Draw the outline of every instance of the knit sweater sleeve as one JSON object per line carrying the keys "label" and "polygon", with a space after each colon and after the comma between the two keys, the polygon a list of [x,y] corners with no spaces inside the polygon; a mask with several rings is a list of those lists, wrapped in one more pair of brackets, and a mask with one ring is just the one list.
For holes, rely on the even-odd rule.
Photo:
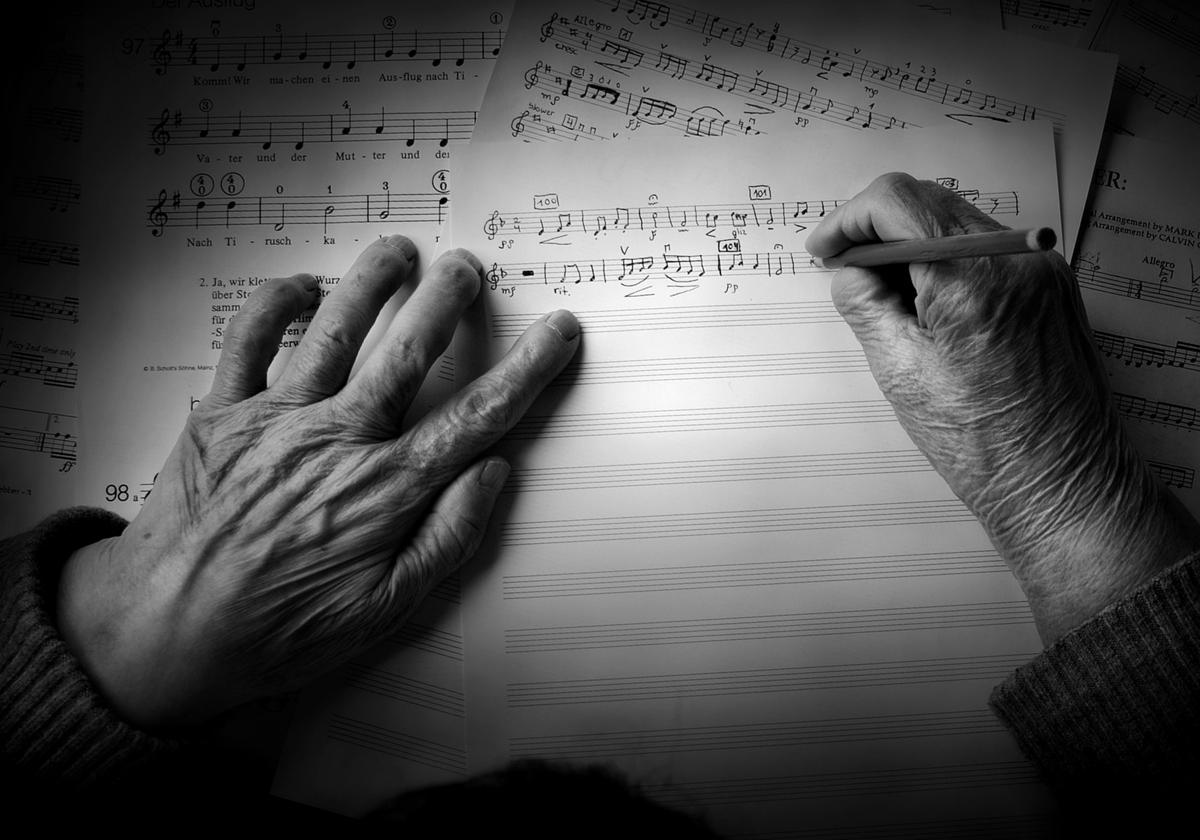
{"label": "knit sweater sleeve", "polygon": [[1168,778],[1194,777],[1200,764],[1200,551],[1160,574],[1157,578],[1064,636],[994,690],[989,704],[1015,735],[1023,750],[1052,785],[1065,792]]}
{"label": "knit sweater sleeve", "polygon": [[0,745],[6,769],[29,782],[84,789],[101,782],[111,782],[157,758],[172,753],[177,745],[170,741],[154,737],[125,723],[108,707],[58,634],[55,619],[55,595],[62,567],[77,548],[121,533],[127,522],[104,510],[78,507],[58,512],[30,531],[0,543]]}

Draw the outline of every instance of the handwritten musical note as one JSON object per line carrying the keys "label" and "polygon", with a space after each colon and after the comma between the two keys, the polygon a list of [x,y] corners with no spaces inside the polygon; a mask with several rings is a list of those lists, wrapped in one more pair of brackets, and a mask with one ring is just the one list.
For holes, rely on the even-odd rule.
{"label": "handwritten musical note", "polygon": [[[735,227],[758,227],[772,229],[778,225],[803,227],[803,222],[817,222],[829,212],[847,201],[849,197],[787,200],[766,204],[758,203],[707,205],[648,205],[610,209],[585,209],[548,214],[515,210],[493,211],[482,227],[490,240],[503,232],[504,236],[523,235],[542,235],[547,229],[559,234],[576,230],[594,233],[603,229],[601,219],[616,218],[621,224],[612,226],[613,231],[686,230],[699,227],[714,229],[726,219]],[[1014,191],[996,192],[963,189],[958,193],[976,207],[995,215],[1014,214],[1018,195]]]}

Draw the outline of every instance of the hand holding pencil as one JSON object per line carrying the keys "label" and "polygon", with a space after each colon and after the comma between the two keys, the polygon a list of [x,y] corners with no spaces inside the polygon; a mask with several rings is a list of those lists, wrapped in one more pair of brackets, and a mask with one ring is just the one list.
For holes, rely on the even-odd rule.
{"label": "hand holding pencil", "polygon": [[[1024,589],[1044,642],[1050,643],[1200,545],[1200,527],[1154,478],[1123,432],[1070,268],[1059,254],[1045,247],[1047,235],[1006,229],[948,189],[901,174],[890,173],[832,212],[808,237],[807,250],[827,266],[841,265],[831,282],[832,299],[862,345],[874,377],[910,436],[953,490],[975,514]],[[979,254],[980,242],[993,255],[985,259],[955,259]]]}

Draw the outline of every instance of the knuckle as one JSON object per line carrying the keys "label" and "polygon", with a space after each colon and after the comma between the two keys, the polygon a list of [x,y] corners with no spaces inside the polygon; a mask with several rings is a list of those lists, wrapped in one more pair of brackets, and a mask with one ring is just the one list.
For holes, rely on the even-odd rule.
{"label": "knuckle", "polygon": [[317,336],[327,351],[342,354],[353,353],[357,351],[357,346],[351,335],[352,325],[345,322],[357,320],[349,316],[334,322],[330,320],[323,321],[314,326],[309,327],[316,330]]}
{"label": "knuckle", "polygon": [[487,431],[506,430],[515,424],[517,411],[512,398],[513,389],[504,384],[493,381],[485,381],[478,384],[464,395],[460,405],[461,415],[464,423],[471,427]]}
{"label": "knuckle", "polygon": [[878,176],[868,188],[883,197],[906,198],[916,191],[917,180],[907,172],[894,171]]}
{"label": "knuckle", "polygon": [[891,172],[879,177],[871,186],[873,190],[875,200],[884,207],[897,207],[909,212],[926,204],[929,200],[922,192],[920,183],[913,176],[903,172]]}
{"label": "knuckle", "polygon": [[430,353],[424,341],[411,334],[399,335],[392,341],[387,342],[385,350],[390,361],[400,368],[402,378],[424,371],[430,363]]}
{"label": "knuckle", "polygon": [[443,515],[441,525],[438,531],[441,538],[438,542],[439,554],[443,559],[442,568],[447,565],[456,566],[472,554],[483,538],[483,525],[474,516],[458,516],[453,521]]}

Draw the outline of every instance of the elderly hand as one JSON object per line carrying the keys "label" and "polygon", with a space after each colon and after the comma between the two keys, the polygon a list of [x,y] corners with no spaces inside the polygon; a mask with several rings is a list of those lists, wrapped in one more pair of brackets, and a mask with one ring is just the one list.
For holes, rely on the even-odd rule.
{"label": "elderly hand", "polygon": [[467,251],[451,251],[431,266],[360,369],[350,376],[360,345],[384,303],[413,272],[417,252],[409,240],[396,235],[369,245],[320,307],[295,353],[269,388],[265,376],[286,325],[318,299],[316,279],[303,275],[270,282],[254,293],[231,324],[210,394],[194,409],[143,510],[119,537],[86,547],[73,554],[61,578],[58,609],[60,632],[103,694],[128,721],[148,728],[194,723],[252,698],[293,688],[330,669],[398,626],[430,588],[474,553],[509,469],[503,460],[481,454],[509,429],[574,354],[579,326],[570,312],[557,311],[534,323],[497,366],[404,432],[401,420],[434,360],[449,344],[457,322],[479,290],[481,266]]}
{"label": "elderly hand", "polygon": [[[1043,641],[1049,643],[1200,546],[1200,526],[1155,479],[1122,431],[1070,268],[1056,252],[918,264],[881,270],[843,267],[832,280],[833,300],[863,346],[873,374],[909,435],[979,520],[1026,592]],[[854,244],[982,232],[1004,228],[947,189],[897,173],[884,176],[828,216],[810,236],[806,246],[815,257],[829,257]]]}

